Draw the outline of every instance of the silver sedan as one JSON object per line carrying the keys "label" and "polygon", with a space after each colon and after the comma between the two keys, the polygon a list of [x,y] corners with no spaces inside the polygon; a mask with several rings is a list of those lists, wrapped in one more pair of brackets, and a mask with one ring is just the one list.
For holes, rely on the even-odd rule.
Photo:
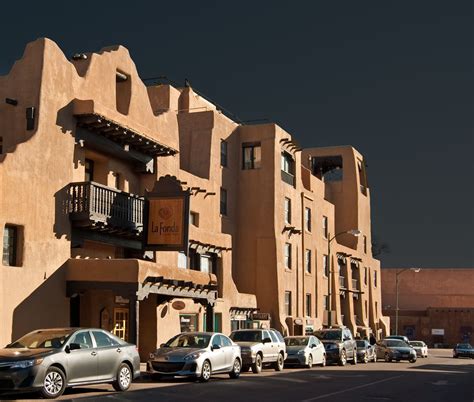
{"label": "silver sedan", "polygon": [[198,378],[201,381],[205,382],[209,380],[212,374],[223,373],[228,373],[231,378],[237,378],[240,376],[242,359],[241,358],[240,347],[225,335],[219,333],[203,332],[187,332],[175,336],[150,355],[150,359],[147,364],[147,371],[152,377],[157,379],[164,376],[185,376]]}
{"label": "silver sedan", "polygon": [[140,361],[136,346],[128,343],[101,329],[60,328],[39,330],[29,333],[0,351],[0,392],[38,390],[44,398],[55,398],[60,396],[67,387],[90,384],[105,383],[111,383],[117,391],[126,391],[130,386],[133,379],[140,375]]}
{"label": "silver sedan", "polygon": [[303,365],[311,368],[314,364],[318,364],[324,367],[326,364],[326,355],[324,346],[317,337],[310,335],[312,336],[290,336],[285,338],[286,349],[288,356],[284,363],[289,364],[294,364]]}

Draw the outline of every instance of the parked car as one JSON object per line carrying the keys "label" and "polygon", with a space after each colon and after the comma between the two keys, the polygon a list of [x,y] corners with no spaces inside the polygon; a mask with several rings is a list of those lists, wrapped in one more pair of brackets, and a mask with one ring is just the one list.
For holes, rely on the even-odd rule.
{"label": "parked car", "polygon": [[285,341],[287,353],[287,358],[285,361],[286,364],[295,364],[304,366],[311,368],[314,364],[318,364],[324,367],[326,364],[326,355],[324,346],[317,337],[310,335],[312,336],[294,336],[286,337]]}
{"label": "parked car", "polygon": [[474,347],[472,346],[468,343],[459,343],[461,344],[456,344],[454,348],[453,349],[453,356],[454,358],[463,357],[467,357],[474,358]]}
{"label": "parked car", "polygon": [[409,340],[407,336],[399,335],[391,335],[387,336],[383,339],[394,339],[401,340],[407,343],[409,343]]}
{"label": "parked car", "polygon": [[44,398],[56,398],[63,394],[66,388],[72,386],[102,383],[111,383],[116,391],[125,391],[130,387],[132,380],[140,376],[140,359],[135,345],[126,342],[108,332],[101,329],[58,328],[37,330],[27,334],[0,350],[0,391],[12,391],[19,390],[23,391],[38,390]]}
{"label": "parked car", "polygon": [[410,341],[409,343],[415,350],[417,354],[417,357],[427,358],[428,356],[428,348],[426,344],[422,341]]}
{"label": "parked car", "polygon": [[346,327],[342,327],[340,328],[334,328],[324,329],[315,332],[315,334],[325,346],[327,362],[337,362],[340,366],[344,366],[350,359],[352,364],[357,364],[357,346],[356,342],[353,338],[351,331]]}
{"label": "parked car", "polygon": [[376,350],[377,359],[383,359],[387,362],[404,360],[408,360],[409,362],[414,363],[417,359],[417,355],[415,350],[407,343],[402,340],[396,339],[386,338],[382,341],[377,343],[375,348]]}
{"label": "parked car", "polygon": [[375,347],[368,342],[370,341],[364,340],[356,340],[357,348],[357,357],[358,361],[365,363],[367,363],[370,361],[376,362],[377,361],[377,357],[375,351]]}
{"label": "parked car", "polygon": [[274,330],[258,329],[244,329],[233,331],[229,337],[241,347],[243,371],[247,371],[250,367],[254,373],[260,373],[264,365],[272,365],[277,372],[283,370],[284,365],[284,361],[286,357],[286,347],[284,341],[281,343],[280,336]]}
{"label": "parked car", "polygon": [[167,376],[184,376],[197,378],[202,382],[208,382],[212,374],[224,373],[228,373],[230,377],[235,379],[239,377],[241,372],[242,363],[240,347],[225,335],[219,333],[205,332],[186,332],[175,336],[162,345],[155,352],[150,354],[150,358],[147,364],[147,371],[153,378],[157,379]]}

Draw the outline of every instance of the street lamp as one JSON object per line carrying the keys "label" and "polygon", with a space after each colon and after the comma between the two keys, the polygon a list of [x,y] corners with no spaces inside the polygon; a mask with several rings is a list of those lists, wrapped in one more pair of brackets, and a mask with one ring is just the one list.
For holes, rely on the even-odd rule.
{"label": "street lamp", "polygon": [[331,250],[330,246],[332,241],[342,234],[349,234],[353,236],[358,237],[361,235],[361,231],[354,229],[350,229],[352,230],[345,231],[338,233],[331,238],[328,232],[328,253],[327,257],[328,259],[327,263],[328,269],[328,327],[330,328],[332,325],[332,315],[331,313],[332,309],[331,286],[331,273],[333,270],[331,272]]}
{"label": "street lamp", "polygon": [[395,331],[395,335],[398,335],[398,327],[399,307],[399,277],[402,273],[410,270],[415,272],[416,273],[420,272],[422,268],[406,268],[399,271],[397,269],[396,274],[396,306]]}

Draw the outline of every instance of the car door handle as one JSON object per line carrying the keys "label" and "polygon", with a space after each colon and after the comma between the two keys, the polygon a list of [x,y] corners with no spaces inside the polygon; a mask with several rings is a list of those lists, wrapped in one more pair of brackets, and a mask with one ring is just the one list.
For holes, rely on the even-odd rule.
{"label": "car door handle", "polygon": [[118,347],[116,351],[119,353],[121,353],[121,349],[119,348]]}
{"label": "car door handle", "polygon": [[92,356],[96,356],[97,354],[98,353],[94,351],[92,352],[91,353]]}

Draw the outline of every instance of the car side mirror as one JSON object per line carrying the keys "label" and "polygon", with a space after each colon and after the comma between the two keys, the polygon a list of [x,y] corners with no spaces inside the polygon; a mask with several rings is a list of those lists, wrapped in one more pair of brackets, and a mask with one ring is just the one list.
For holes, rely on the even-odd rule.
{"label": "car side mirror", "polygon": [[317,345],[313,344],[309,347],[313,348],[316,347],[316,346]]}
{"label": "car side mirror", "polygon": [[76,350],[82,349],[81,348],[80,344],[76,343],[70,343],[69,346],[69,351]]}
{"label": "car side mirror", "polygon": [[263,343],[265,344],[266,343],[271,343],[271,338],[267,337],[263,339]]}
{"label": "car side mirror", "polygon": [[212,345],[212,349],[211,347],[212,350],[216,350],[220,349],[220,346],[216,344]]}
{"label": "car side mirror", "polygon": [[160,346],[160,348],[163,348],[167,346],[166,343],[161,343]]}
{"label": "car side mirror", "polygon": [[70,353],[70,349],[69,345],[66,345],[64,350],[66,354],[67,353]]}

